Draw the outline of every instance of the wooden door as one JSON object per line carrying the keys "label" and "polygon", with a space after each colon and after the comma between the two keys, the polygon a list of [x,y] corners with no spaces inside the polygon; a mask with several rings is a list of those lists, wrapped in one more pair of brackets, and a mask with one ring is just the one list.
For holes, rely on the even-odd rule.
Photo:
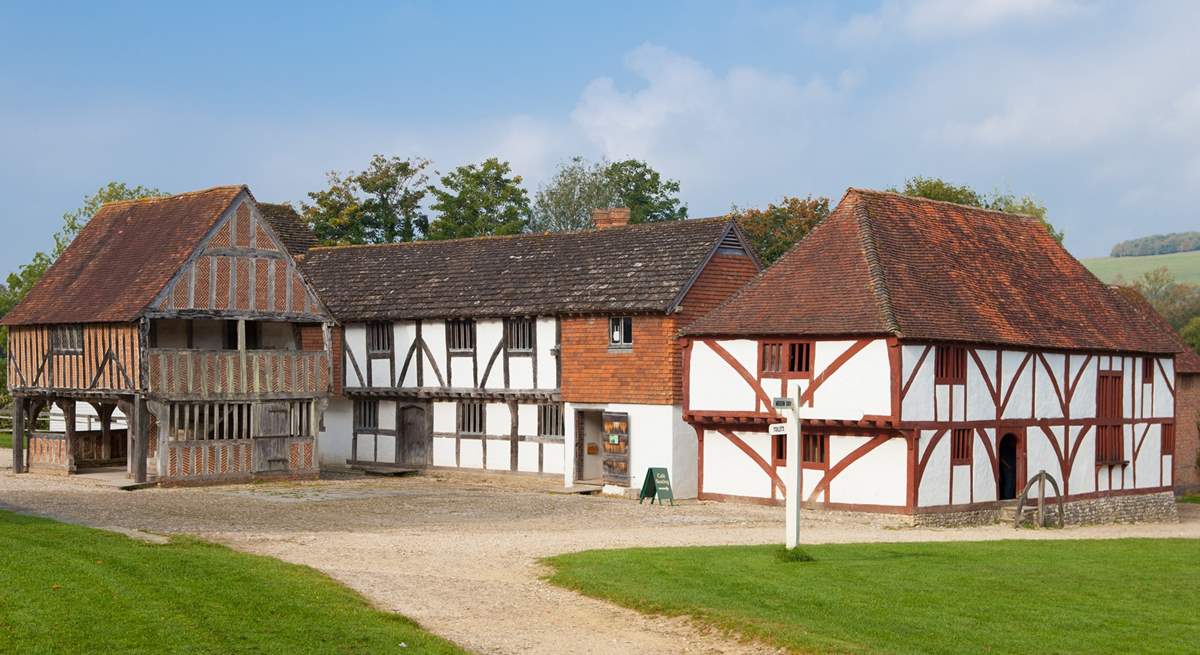
{"label": "wooden door", "polygon": [[291,436],[290,408],[288,402],[269,402],[258,405],[258,431],[252,436],[271,437],[284,437]]}
{"label": "wooden door", "polygon": [[400,437],[397,444],[397,463],[406,466],[428,466],[431,452],[431,437],[426,420],[426,410],[424,406],[411,405],[400,408],[397,424]]}
{"label": "wooden door", "polygon": [[289,464],[287,441],[287,437],[258,437],[253,440],[254,447],[252,467],[255,473],[270,472],[287,472]]}

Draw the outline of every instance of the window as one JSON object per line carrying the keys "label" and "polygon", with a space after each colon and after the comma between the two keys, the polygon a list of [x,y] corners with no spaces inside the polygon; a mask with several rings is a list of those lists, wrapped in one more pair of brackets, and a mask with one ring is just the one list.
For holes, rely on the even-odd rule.
{"label": "window", "polygon": [[1175,425],[1172,423],[1164,423],[1161,427],[1162,440],[1161,453],[1165,455],[1174,455],[1175,451]]}
{"label": "window", "polygon": [[955,346],[937,346],[935,352],[935,384],[964,384],[966,376],[966,348]]}
{"label": "window", "polygon": [[1152,384],[1154,380],[1155,375],[1154,371],[1155,367],[1155,360],[1151,357],[1144,357],[1142,360],[1142,380],[1143,384]]}
{"label": "window", "polygon": [[75,324],[71,325],[56,325],[51,327],[51,340],[52,350],[57,354],[82,354],[83,350],[83,329],[81,325]]}
{"label": "window", "polygon": [[475,322],[471,319],[457,319],[448,321],[447,326],[447,341],[449,350],[454,351],[473,351],[475,346]]}
{"label": "window", "polygon": [[529,318],[517,318],[506,321],[506,347],[507,351],[528,352],[534,350],[534,321]]}
{"label": "window", "polygon": [[1097,410],[1096,461],[1098,465],[1124,464],[1123,445],[1123,427],[1120,422],[1123,415],[1123,395],[1122,374],[1118,371],[1101,371],[1098,376],[1097,385]]}
{"label": "window", "polygon": [[632,322],[632,317],[614,317],[610,319],[610,348],[631,348],[633,343]]}
{"label": "window", "polygon": [[969,428],[957,428],[952,431],[951,454],[951,464],[969,464],[971,461],[972,445],[971,433],[973,431]]}
{"label": "window", "polygon": [[772,464],[776,466],[785,466],[787,463],[787,435],[772,435]]}
{"label": "window", "polygon": [[538,404],[538,436],[542,436],[561,437],[565,436],[565,429],[563,413],[563,407],[561,403]]}
{"label": "window", "polygon": [[468,401],[458,402],[458,432],[466,434],[483,434],[485,431],[485,404],[482,402]]}
{"label": "window", "polygon": [[824,465],[826,461],[827,435],[823,434],[815,433],[813,434],[802,434],[802,464],[815,464]]}
{"label": "window", "polygon": [[[245,321],[245,349],[250,350],[260,349],[261,323],[254,321]],[[238,350],[238,320],[225,320],[224,348],[228,350]]]}
{"label": "window", "polygon": [[811,364],[812,344],[808,342],[765,342],[761,345],[760,360],[760,372],[763,377],[808,377],[811,373]]}
{"label": "window", "polygon": [[356,400],[354,406],[354,427],[357,429],[377,429],[379,424],[378,421],[378,409],[379,403],[375,400]]}
{"label": "window", "polygon": [[388,353],[392,352],[393,337],[392,324],[389,322],[371,322],[367,324],[367,350],[369,354]]}

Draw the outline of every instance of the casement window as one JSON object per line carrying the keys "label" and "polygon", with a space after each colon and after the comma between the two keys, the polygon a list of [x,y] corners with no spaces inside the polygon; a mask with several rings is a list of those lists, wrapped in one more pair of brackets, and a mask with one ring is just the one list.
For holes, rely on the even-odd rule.
{"label": "casement window", "polygon": [[1142,360],[1142,373],[1141,375],[1143,384],[1151,384],[1154,382],[1155,372],[1155,360],[1151,357],[1144,357]]}
{"label": "casement window", "polygon": [[826,464],[827,442],[828,435],[819,433],[802,434],[802,463],[822,465]]}
{"label": "casement window", "polygon": [[367,333],[367,352],[371,354],[391,353],[393,346],[393,327],[391,322],[387,322],[378,321],[368,323],[366,327]]}
{"label": "casement window", "polygon": [[632,348],[633,342],[632,317],[612,317],[610,320],[610,348]]}
{"label": "casement window", "polygon": [[52,351],[56,354],[83,354],[83,330],[82,325],[76,324],[67,325],[55,325],[51,327],[51,341]]}
{"label": "casement window", "polygon": [[563,412],[563,405],[560,403],[546,403],[538,405],[538,417],[537,434],[541,437],[561,437],[565,436],[565,428]]}
{"label": "casement window", "polygon": [[965,347],[955,346],[937,346],[935,350],[935,384],[964,384],[966,379],[966,363],[967,355]]}
{"label": "casement window", "polygon": [[971,463],[972,451],[972,430],[969,428],[957,428],[952,430],[951,451],[951,464],[967,464]]}
{"label": "casement window", "polygon": [[1123,434],[1123,427],[1120,422],[1123,416],[1123,392],[1122,373],[1118,371],[1100,371],[1097,380],[1097,401],[1096,465],[1122,464],[1125,460],[1123,450],[1124,443]]}
{"label": "casement window", "polygon": [[774,342],[762,342],[760,349],[760,377],[807,377],[811,375],[812,352],[812,343],[797,341],[778,341]]}
{"label": "casement window", "polygon": [[[255,350],[260,349],[262,324],[257,321],[248,321],[244,321],[245,341],[245,350]],[[226,320],[224,323],[224,348],[227,350],[237,350],[239,346],[238,341],[238,320]]]}
{"label": "casement window", "polygon": [[785,466],[787,463],[787,435],[772,435],[772,464],[775,466]]}
{"label": "casement window", "polygon": [[379,425],[379,402],[376,400],[356,400],[354,404],[354,413],[353,420],[355,429],[365,429],[370,430],[377,429]]}
{"label": "casement window", "polygon": [[535,341],[534,334],[534,320],[529,318],[508,319],[505,323],[505,329],[506,349],[511,352],[529,352],[533,350]]}
{"label": "casement window", "polygon": [[447,322],[447,344],[450,351],[473,351],[475,347],[475,322],[471,319],[456,319]]}
{"label": "casement window", "polygon": [[1162,442],[1161,447],[1161,453],[1164,455],[1175,455],[1175,423],[1164,423],[1161,427]]}
{"label": "casement window", "polygon": [[465,434],[485,434],[485,403],[474,401],[460,401],[457,406],[458,413],[457,418],[458,432]]}

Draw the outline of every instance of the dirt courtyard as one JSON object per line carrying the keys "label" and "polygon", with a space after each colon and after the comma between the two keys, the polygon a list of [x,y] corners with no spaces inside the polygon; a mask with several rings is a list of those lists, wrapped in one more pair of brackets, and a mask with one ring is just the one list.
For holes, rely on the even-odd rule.
{"label": "dirt courtyard", "polygon": [[[702,632],[687,620],[645,616],[545,584],[539,558],[558,553],[598,548],[774,543],[782,539],[783,510],[750,505],[685,502],[673,507],[641,505],[629,500],[548,493],[556,483],[540,479],[444,473],[405,478],[356,478],[313,482],[123,491],[81,480],[5,473],[0,473],[0,507],[101,527],[198,535],[240,549],[314,567],[357,590],[380,607],[402,613],[435,632],[479,653],[602,653],[654,651],[661,653],[766,653],[774,650]],[[1179,524],[1120,525],[1038,531],[996,527],[945,530],[891,529],[809,518],[803,524],[806,542],[834,542],[1133,537],[1200,537],[1200,513],[1185,507]]]}

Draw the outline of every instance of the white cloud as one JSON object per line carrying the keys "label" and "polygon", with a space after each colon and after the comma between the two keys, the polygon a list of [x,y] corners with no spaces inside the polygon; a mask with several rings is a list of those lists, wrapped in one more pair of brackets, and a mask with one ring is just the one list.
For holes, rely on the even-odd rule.
{"label": "white cloud", "polygon": [[850,45],[877,39],[890,33],[918,39],[959,37],[1010,24],[1033,24],[1060,19],[1079,14],[1086,6],[1077,0],[886,0],[876,11],[856,15],[850,18],[838,33],[840,43]]}

